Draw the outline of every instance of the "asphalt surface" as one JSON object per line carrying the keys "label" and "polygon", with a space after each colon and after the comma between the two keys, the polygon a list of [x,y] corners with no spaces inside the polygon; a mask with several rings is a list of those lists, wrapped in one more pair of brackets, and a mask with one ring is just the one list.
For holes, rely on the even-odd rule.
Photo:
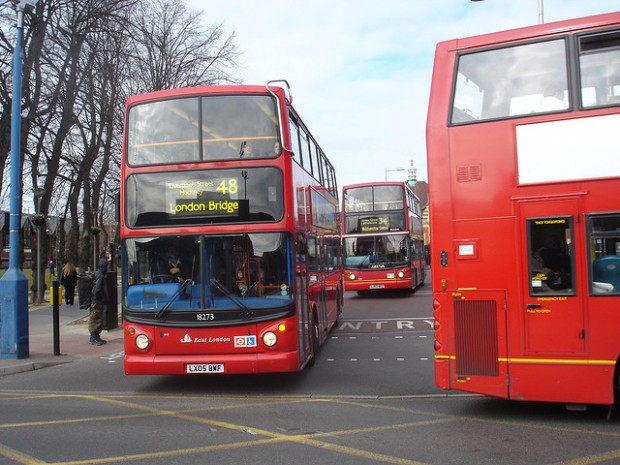
{"label": "asphalt surface", "polygon": [[[71,306],[60,306],[60,356],[53,355],[52,308],[48,305],[30,308],[30,357],[22,360],[0,360],[0,374],[17,373],[0,380],[0,465],[90,465],[94,464],[137,465],[271,464],[342,465],[384,464],[409,465],[606,465],[620,464],[620,423],[617,411],[607,420],[607,408],[594,407],[585,412],[566,411],[562,404],[519,402],[455,393],[436,393],[425,384],[432,382],[431,369],[413,362],[412,356],[429,358],[433,343],[415,338],[430,327],[423,317],[401,318],[403,308],[426,308],[429,297],[420,292],[412,296],[347,298],[344,323],[321,350],[317,366],[299,373],[224,377],[196,376],[123,376],[118,355],[122,350],[122,329],[105,330],[101,336],[110,342],[100,347],[88,345],[87,312]],[[380,359],[394,374],[380,372],[374,357]],[[19,373],[62,363],[67,365],[31,373]],[[374,309],[382,318],[374,319],[365,309]],[[365,363],[359,347],[369,350]],[[389,361],[388,356],[403,357],[403,361]],[[400,329],[395,321],[408,323]]]}

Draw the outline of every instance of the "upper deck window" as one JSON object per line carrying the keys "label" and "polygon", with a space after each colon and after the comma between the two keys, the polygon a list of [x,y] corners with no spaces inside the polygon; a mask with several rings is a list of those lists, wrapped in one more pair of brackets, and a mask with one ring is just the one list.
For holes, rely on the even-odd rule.
{"label": "upper deck window", "polygon": [[362,233],[372,233],[401,231],[405,230],[405,216],[403,212],[404,205],[403,200],[403,186],[370,186],[347,189],[344,193],[345,220],[344,229],[345,234]]}
{"label": "upper deck window", "polygon": [[569,109],[568,77],[565,40],[559,39],[545,42],[525,44],[461,55],[458,62],[458,70],[451,117],[451,123],[455,124],[565,110]]}
{"label": "upper deck window", "polygon": [[620,104],[620,31],[616,30],[603,33],[586,35],[579,38],[580,66],[581,90],[582,105],[586,108]]}
{"label": "upper deck window", "polygon": [[345,213],[356,212],[365,212],[403,209],[403,190],[402,186],[371,186],[347,189],[345,192]]}
{"label": "upper deck window", "polygon": [[256,95],[215,95],[199,97],[174,99],[141,104],[130,108],[128,119],[127,150],[127,163],[134,166],[237,159],[244,158],[272,158],[278,156],[280,152],[278,121],[274,99],[270,96]]}

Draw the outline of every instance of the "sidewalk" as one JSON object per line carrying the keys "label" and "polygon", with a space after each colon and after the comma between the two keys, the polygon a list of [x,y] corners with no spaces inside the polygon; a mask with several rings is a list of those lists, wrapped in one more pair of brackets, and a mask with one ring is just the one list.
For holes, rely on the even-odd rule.
{"label": "sidewalk", "polygon": [[100,336],[109,342],[102,346],[89,345],[88,318],[89,311],[80,309],[76,299],[75,305],[71,306],[62,304],[59,309],[59,349],[60,355],[54,355],[53,312],[52,306],[47,303],[40,305],[30,304],[29,309],[29,357],[21,359],[0,359],[0,376],[29,371],[74,361],[82,358],[97,357],[110,353],[123,350],[123,342],[122,323],[119,315],[118,328],[103,331]]}

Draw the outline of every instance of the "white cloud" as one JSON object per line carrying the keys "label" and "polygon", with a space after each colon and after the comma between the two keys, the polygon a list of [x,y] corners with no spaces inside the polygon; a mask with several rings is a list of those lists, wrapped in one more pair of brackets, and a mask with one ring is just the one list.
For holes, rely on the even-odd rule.
{"label": "white cloud", "polygon": [[[339,185],[361,182],[384,180],[385,169],[406,168],[413,159],[420,180],[426,180],[425,123],[435,45],[438,41],[536,24],[542,3],[546,22],[618,10],[618,0],[489,0],[482,2],[463,0],[385,0],[381,2],[366,0],[349,1],[339,0],[188,0],[189,7],[203,11],[206,25],[223,23],[227,31],[235,30],[243,67],[239,73],[247,84],[263,84],[272,79],[286,78],[291,86],[296,108],[336,168]],[[405,173],[389,173],[389,179],[404,178]]]}

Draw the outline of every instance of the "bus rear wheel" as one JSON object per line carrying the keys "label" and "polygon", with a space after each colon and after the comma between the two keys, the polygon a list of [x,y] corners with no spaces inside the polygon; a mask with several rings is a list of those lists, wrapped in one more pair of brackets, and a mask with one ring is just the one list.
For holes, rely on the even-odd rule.
{"label": "bus rear wheel", "polygon": [[319,333],[318,320],[315,312],[313,312],[312,325],[312,354],[307,366],[313,367],[316,362],[317,353],[319,348]]}

